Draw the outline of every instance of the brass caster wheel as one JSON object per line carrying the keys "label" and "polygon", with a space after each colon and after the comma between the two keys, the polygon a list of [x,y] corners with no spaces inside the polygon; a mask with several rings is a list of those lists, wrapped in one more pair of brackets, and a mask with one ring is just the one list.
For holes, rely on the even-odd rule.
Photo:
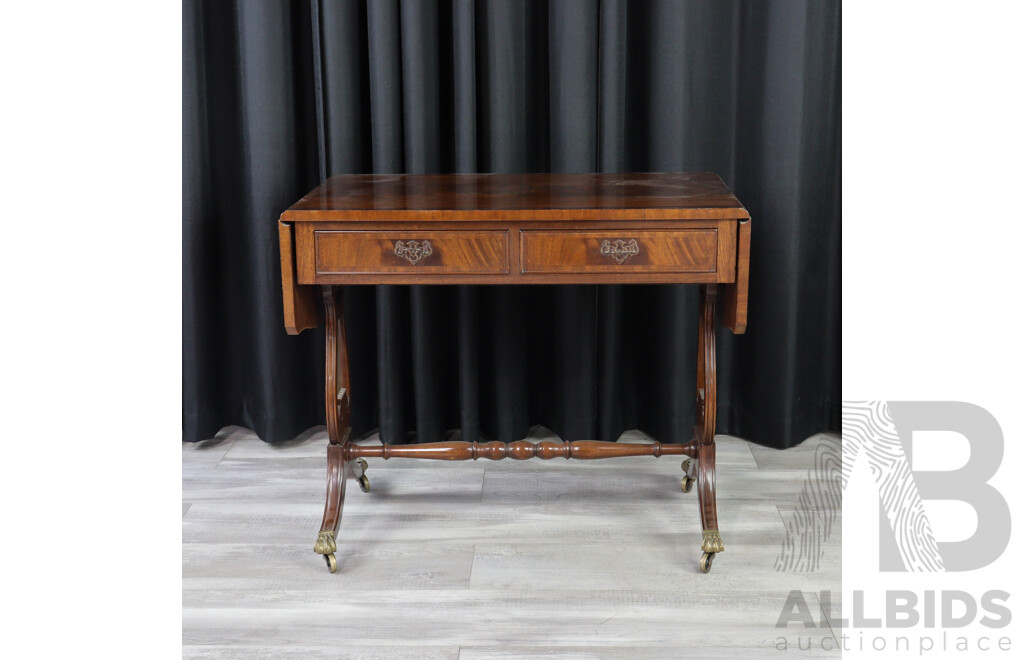
{"label": "brass caster wheel", "polygon": [[709,573],[711,569],[713,559],[716,553],[711,553],[703,552],[700,562],[700,569],[702,573]]}
{"label": "brass caster wheel", "polygon": [[684,474],[688,474],[690,469],[691,463],[691,459],[687,458],[681,463],[681,468]]}
{"label": "brass caster wheel", "polygon": [[331,574],[336,573],[337,569],[337,564],[336,559],[334,553],[324,554],[323,556],[328,569]]}
{"label": "brass caster wheel", "polygon": [[687,475],[682,478],[681,482],[682,492],[687,493],[691,492],[695,479]]}
{"label": "brass caster wheel", "polygon": [[357,479],[361,490],[365,493],[370,492],[370,484],[368,478],[365,474],[368,466],[366,461],[360,457],[356,462],[362,472]]}

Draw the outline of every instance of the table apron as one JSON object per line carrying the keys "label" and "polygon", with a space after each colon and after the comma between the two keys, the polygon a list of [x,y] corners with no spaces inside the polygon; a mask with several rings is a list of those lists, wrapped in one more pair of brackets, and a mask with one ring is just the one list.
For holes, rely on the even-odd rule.
{"label": "table apron", "polygon": [[737,219],[680,221],[494,222],[395,223],[377,222],[295,222],[294,227],[294,248],[297,285],[396,284],[400,285],[493,284],[734,283],[737,277]]}

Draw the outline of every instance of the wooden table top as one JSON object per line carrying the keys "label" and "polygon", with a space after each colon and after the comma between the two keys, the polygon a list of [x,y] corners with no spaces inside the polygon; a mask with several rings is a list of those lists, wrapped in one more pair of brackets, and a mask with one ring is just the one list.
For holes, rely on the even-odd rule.
{"label": "wooden table top", "polygon": [[693,173],[481,174],[375,174],[334,176],[305,196],[282,214],[281,221],[355,221],[378,220],[401,221],[475,221],[491,219],[564,221],[569,220],[744,219],[750,216],[716,173]]}
{"label": "wooden table top", "polygon": [[333,176],[282,214],[279,226],[282,282],[286,329],[293,334],[317,324],[316,286],[391,284],[706,284],[722,285],[724,324],[738,334],[745,329],[751,226],[748,213],[716,173],[603,173],[569,174],[370,174]]}

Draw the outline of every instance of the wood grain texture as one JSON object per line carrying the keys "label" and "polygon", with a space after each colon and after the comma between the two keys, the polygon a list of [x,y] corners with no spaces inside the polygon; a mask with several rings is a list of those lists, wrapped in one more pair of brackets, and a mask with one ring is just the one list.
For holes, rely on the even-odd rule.
{"label": "wood grain texture", "polygon": [[398,445],[365,446],[349,445],[346,451],[346,460],[353,460],[357,457],[390,459],[395,458],[405,458],[456,461],[486,459],[497,461],[505,459],[524,460],[535,458],[546,460],[557,458],[583,460],[593,460],[634,456],[697,456],[696,442],[685,445],[656,443],[641,445],[599,441],[545,442],[535,443],[522,440],[508,443],[498,441],[486,442],[469,442],[459,441]]}
{"label": "wood grain texture", "polygon": [[461,660],[459,647],[423,648],[396,646],[383,642],[379,644],[347,645],[343,647],[328,643],[322,645],[290,644],[286,646],[274,645],[243,645],[219,644],[189,645],[183,649],[183,660],[315,660],[319,659],[340,660]]}
{"label": "wood grain texture", "polygon": [[[295,224],[297,276],[300,284],[496,284],[725,283],[735,281],[736,220],[591,221],[585,225],[562,222],[524,222],[492,219],[488,222],[471,223],[301,222]],[[524,272],[521,235],[567,237],[579,234],[594,242],[592,259],[601,259],[590,267],[562,266],[578,272]],[[677,255],[678,250],[694,257],[694,247],[688,243],[690,232],[705,232],[699,256],[709,260],[706,232],[713,231],[716,237],[715,265],[709,270],[686,270],[678,265],[688,259]],[[640,235],[644,243],[639,254],[626,260],[620,265],[599,253],[604,238],[613,239]],[[397,240],[431,241],[432,254],[414,264],[394,254]],[[318,244],[321,236],[354,236],[353,243],[326,257],[328,267],[339,270],[326,272]],[[662,255],[660,264],[653,267],[634,266],[632,262],[639,258],[651,259],[651,255]],[[482,239],[507,234],[507,252],[494,243]],[[443,262],[444,254],[453,250],[449,265]],[[355,238],[368,238],[361,248]],[[560,255],[548,251],[547,260]],[[444,248],[452,240],[455,248]]]}
{"label": "wood grain texture", "polygon": [[617,231],[521,231],[522,273],[584,273],[588,272],[625,273],[629,272],[712,273],[717,270],[718,244],[717,227],[662,230],[638,230],[625,226]]}
{"label": "wood grain texture", "polygon": [[316,327],[318,319],[316,292],[312,287],[299,285],[296,271],[293,229],[292,225],[279,221],[279,233],[283,302],[285,328],[288,334],[295,335],[306,329]]}
{"label": "wood grain texture", "polygon": [[749,215],[716,173],[692,173],[555,174],[551,173],[517,174],[450,174],[428,175],[411,174],[341,175],[332,177],[298,201],[281,216],[286,221],[482,221],[494,219],[496,210],[507,220],[635,220],[665,218],[745,218]]}
{"label": "wood grain texture", "polygon": [[330,441],[327,450],[327,470],[324,512],[314,551],[334,559],[337,534],[342,516],[348,472],[352,472],[346,461],[344,450],[347,445],[351,431],[349,424],[349,380],[348,355],[342,290],[334,287],[322,287],[325,321],[325,399],[327,428]]}
{"label": "wood grain texture", "polygon": [[[462,658],[780,658],[772,642],[781,634],[807,639],[808,631],[774,627],[791,588],[803,590],[816,620],[821,607],[814,595],[830,589],[839,605],[841,590],[841,526],[836,526],[820,569],[812,572],[776,572],[773,566],[786,532],[772,497],[784,492],[789,506],[796,505],[819,438],[787,451],[771,450],[771,468],[759,469],[751,453],[763,449],[727,435],[716,438],[720,486],[729,496],[717,503],[729,523],[728,547],[708,576],[691,576],[696,559],[689,550],[699,542],[698,510],[679,489],[679,460],[625,459],[585,462],[464,462],[443,464],[427,461],[371,463],[373,493],[346,498],[346,537],[339,541],[340,576],[329,577],[311,555],[306,538],[320,517],[325,429],[302,440],[282,446],[265,444],[252,432],[240,431],[223,457],[224,443],[210,449],[182,443],[183,501],[193,502],[182,521],[182,637],[184,657],[215,658],[369,657]],[[798,652],[799,657],[840,657],[828,627],[813,630],[814,650]],[[557,439],[539,427],[531,435],[532,442]],[[650,442],[633,431],[619,442]],[[376,436],[359,444],[378,444]]]}
{"label": "wood grain texture", "polygon": [[[295,272],[285,292],[304,285],[322,284],[326,323],[326,401],[329,438],[327,496],[323,519],[314,549],[326,559],[330,572],[335,572],[336,535],[352,460],[366,468],[365,458],[410,458],[443,460],[556,458],[601,459],[642,456],[685,455],[695,459],[703,533],[701,571],[706,573],[714,554],[723,550],[717,524],[714,433],[716,405],[715,317],[718,283],[732,283],[743,297],[730,299],[734,332],[738,313],[745,317],[746,262],[739,282],[738,252],[749,258],[749,216],[716,174],[694,174],[480,175],[377,175],[333,177],[282,215],[281,226],[294,222],[294,233],[282,232],[282,269]],[[347,351],[338,284],[571,284],[610,283],[701,283],[698,353],[698,413],[693,442],[684,446],[630,446],[604,442],[450,442],[400,446],[358,447],[349,445]],[[365,476],[358,477],[364,493],[370,490]]]}
{"label": "wood grain texture", "polygon": [[736,272],[735,283],[723,287],[723,325],[728,328],[735,334],[744,334],[746,329],[749,288],[749,272],[751,237],[751,224],[750,219],[739,221],[737,225]]}
{"label": "wood grain texture", "polygon": [[321,275],[382,273],[434,274],[500,274],[509,272],[508,230],[478,231],[345,231],[317,229],[313,234],[313,249],[315,256],[315,278]]}
{"label": "wood grain texture", "polygon": [[694,436],[697,441],[703,444],[713,443],[716,429],[717,401],[717,367],[715,323],[716,319],[717,285],[700,286],[699,302],[698,347],[696,387],[696,409]]}
{"label": "wood grain texture", "polygon": [[337,287],[324,286],[322,290],[325,320],[325,396],[327,428],[332,445],[342,445],[347,442],[351,431],[349,424],[350,406],[350,387],[347,336],[345,324],[343,290]]}
{"label": "wood grain texture", "polygon": [[696,419],[694,434],[695,442],[700,446],[696,456],[696,468],[698,499],[705,552],[721,552],[721,538],[708,539],[708,532],[719,533],[717,512],[716,475],[716,454],[715,437],[717,413],[717,388],[716,321],[717,285],[701,285],[700,290],[698,336],[698,353]]}
{"label": "wood grain texture", "polygon": [[[294,224],[293,255],[282,241],[282,267],[294,263],[296,286],[319,284],[503,284],[732,283],[736,281],[736,223],[750,216],[715,173],[629,173],[625,174],[460,174],[438,175],[340,175],[329,179],[282,214],[281,222]],[[519,232],[534,230],[605,232],[620,237],[639,230],[697,230],[713,227],[717,230],[717,260],[713,267],[707,267],[708,247],[666,234],[664,243],[646,243],[641,252],[617,269],[606,268],[591,258],[587,247],[580,256],[570,243],[541,249],[528,263],[522,260]],[[317,246],[318,231],[407,232],[413,241],[435,240],[426,238],[431,231],[508,232],[504,263],[497,255],[498,247],[486,243],[460,243],[404,266],[384,239],[362,244],[335,236],[321,248]],[[556,258],[565,255],[565,264]]]}
{"label": "wood grain texture", "polygon": [[[589,460],[639,456],[686,455],[697,460],[696,477],[703,534],[702,547],[705,559],[724,549],[719,535],[717,516],[714,442],[717,400],[716,322],[717,284],[700,286],[700,318],[698,330],[697,395],[694,441],[686,445],[663,445],[657,442],[645,446],[593,441],[556,442],[443,442],[394,446],[387,444],[377,447],[355,446],[348,442],[348,362],[341,289],[326,284],[322,289],[326,321],[325,338],[325,390],[327,426],[329,434],[327,492],[324,516],[314,549],[326,558],[330,572],[335,573],[336,536],[345,495],[345,483],[350,475],[353,460],[367,458],[400,458],[460,461],[480,458],[525,460],[532,458],[550,459],[558,457]],[[424,252],[415,258],[432,256],[432,252]],[[707,567],[702,559],[701,571],[707,573]],[[717,253],[717,244],[708,251]]]}

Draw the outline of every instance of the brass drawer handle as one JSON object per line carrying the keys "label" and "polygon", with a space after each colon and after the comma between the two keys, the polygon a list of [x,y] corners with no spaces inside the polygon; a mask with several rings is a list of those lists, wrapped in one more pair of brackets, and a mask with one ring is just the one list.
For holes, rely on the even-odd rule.
{"label": "brass drawer handle", "polygon": [[394,254],[399,257],[406,259],[410,264],[415,265],[420,261],[433,254],[433,250],[429,240],[415,241],[417,240],[402,241],[400,240],[395,242]]}
{"label": "brass drawer handle", "polygon": [[623,263],[629,258],[639,253],[639,246],[635,238],[627,241],[620,239],[612,241],[605,239],[600,246],[600,253],[604,256],[609,257],[614,260],[619,264]]}

